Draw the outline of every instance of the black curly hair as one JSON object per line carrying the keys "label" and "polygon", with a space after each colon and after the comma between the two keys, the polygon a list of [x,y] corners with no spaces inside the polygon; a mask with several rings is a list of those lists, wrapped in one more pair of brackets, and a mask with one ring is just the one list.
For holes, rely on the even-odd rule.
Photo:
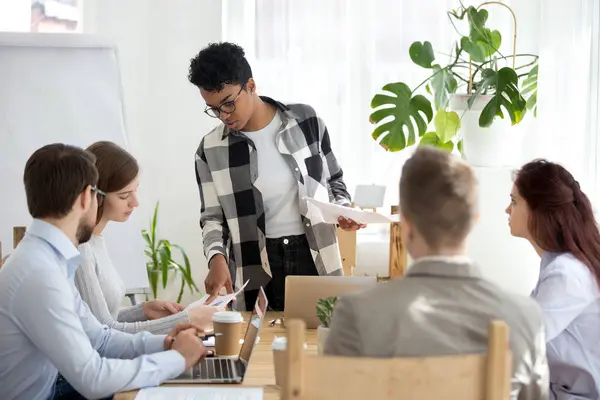
{"label": "black curly hair", "polygon": [[244,85],[252,75],[251,67],[245,57],[245,53],[242,47],[233,43],[227,42],[212,43],[200,51],[190,62],[188,77],[189,81],[196,86],[207,91],[219,91],[223,90],[225,84],[237,84]]}

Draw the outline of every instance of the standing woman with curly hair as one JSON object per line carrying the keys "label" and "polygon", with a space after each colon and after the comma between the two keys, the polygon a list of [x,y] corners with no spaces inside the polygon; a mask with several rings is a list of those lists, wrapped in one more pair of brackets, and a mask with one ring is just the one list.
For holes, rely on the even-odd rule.
{"label": "standing woman with curly hair", "polygon": [[539,303],[544,313],[546,329],[547,357],[550,370],[550,397],[561,400],[582,399],[600,399],[600,235],[590,201],[572,175],[560,165],[543,160],[536,160],[525,165],[517,172],[511,195],[511,202],[506,210],[512,235],[528,239],[541,257],[540,276],[532,295]]}
{"label": "standing woman with curly hair", "polygon": [[[252,311],[259,287],[264,286],[272,310],[283,311],[285,295],[285,280],[288,275],[343,275],[335,226],[311,218],[305,197],[327,198],[332,203],[350,206],[351,200],[343,179],[343,172],[333,153],[326,125],[311,106],[304,104],[285,104],[265,96],[259,96],[251,68],[241,47],[232,43],[212,43],[202,50],[191,60],[188,79],[198,90],[206,104],[204,113],[222,122],[203,137],[195,155],[195,172],[201,200],[201,224],[205,256],[209,262],[209,272],[205,281],[206,291],[214,297],[224,288],[231,293],[233,283],[238,287],[250,280],[244,294],[245,309]],[[364,226],[340,217],[339,226],[346,230],[356,230]]]}

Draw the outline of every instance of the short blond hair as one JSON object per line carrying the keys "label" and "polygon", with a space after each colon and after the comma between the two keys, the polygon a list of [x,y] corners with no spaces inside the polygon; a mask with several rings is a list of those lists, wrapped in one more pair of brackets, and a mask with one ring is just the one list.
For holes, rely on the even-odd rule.
{"label": "short blond hair", "polygon": [[478,182],[473,169],[459,158],[447,152],[430,147],[423,147],[417,149],[411,158],[404,164],[400,184],[400,207],[403,215],[412,222],[423,237],[428,246],[435,249],[445,246],[456,246],[462,244],[472,229],[478,209]]}

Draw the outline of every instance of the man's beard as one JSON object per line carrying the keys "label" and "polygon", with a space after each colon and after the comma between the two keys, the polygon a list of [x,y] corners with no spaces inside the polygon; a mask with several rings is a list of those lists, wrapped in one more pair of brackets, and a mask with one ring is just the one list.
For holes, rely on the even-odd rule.
{"label": "man's beard", "polygon": [[76,239],[77,239],[79,244],[82,244],[87,242],[91,239],[93,232],[94,228],[94,224],[90,224],[83,220],[79,222],[79,224],[76,235]]}

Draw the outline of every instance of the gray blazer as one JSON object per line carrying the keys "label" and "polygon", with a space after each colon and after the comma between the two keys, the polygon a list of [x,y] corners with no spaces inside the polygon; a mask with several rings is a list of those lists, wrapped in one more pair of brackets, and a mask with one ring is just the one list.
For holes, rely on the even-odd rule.
{"label": "gray blazer", "polygon": [[380,284],[376,288],[343,297],[336,304],[324,353],[332,355],[376,357],[390,357],[444,355],[485,352],[487,346],[489,322],[494,319],[501,319],[508,324],[510,331],[510,346],[513,354],[514,368],[511,399],[535,400],[548,398],[548,369],[545,352],[544,329],[541,311],[535,301],[527,297],[507,292],[482,277],[478,267],[466,261],[429,257],[415,262],[404,278]]}

